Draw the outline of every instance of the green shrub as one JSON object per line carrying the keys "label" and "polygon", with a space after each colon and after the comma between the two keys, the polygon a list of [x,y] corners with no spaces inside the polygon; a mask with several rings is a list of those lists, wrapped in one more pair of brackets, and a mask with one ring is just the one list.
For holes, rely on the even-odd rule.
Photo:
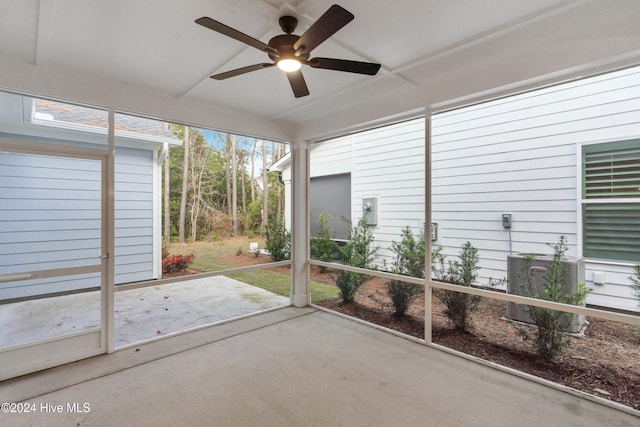
{"label": "green shrub", "polygon": [[[391,249],[395,254],[395,258],[393,270],[394,273],[418,278],[424,278],[425,254],[425,241],[424,232],[421,230],[417,240],[410,229],[407,227],[401,231],[401,242],[392,242]],[[413,283],[396,280],[391,280],[386,283],[387,289],[387,293],[390,298],[394,308],[394,315],[399,318],[404,316],[411,303],[420,293],[424,286]]]}
{"label": "green shrub", "polygon": [[291,238],[290,234],[286,229],[283,223],[281,222],[274,224],[269,224],[266,229],[266,240],[265,245],[267,250],[270,254],[271,258],[274,262],[285,260],[290,258],[291,250]]}
{"label": "green shrub", "polygon": [[[319,231],[317,235],[311,238],[311,243],[310,241],[312,255],[322,262],[330,262],[335,260],[338,253],[338,247],[334,239],[336,234],[335,230],[327,225],[330,218],[330,213],[324,212],[318,216],[317,223],[319,226]],[[322,273],[326,273],[328,268],[320,266],[318,270]]]}
{"label": "green shrub", "polygon": [[423,286],[418,284],[394,280],[391,280],[386,283],[387,288],[387,292],[394,308],[394,316],[398,318],[402,318],[415,298],[421,293]]}
{"label": "green shrub", "polygon": [[[477,249],[472,246],[470,242],[466,242],[458,256],[458,260],[446,262],[446,257],[442,253],[442,247],[436,248],[432,253],[432,268],[436,280],[442,281],[462,286],[469,287],[474,283],[477,277],[477,272],[480,268],[478,264],[479,260]],[[469,327],[471,313],[476,310],[481,300],[480,296],[472,295],[460,292],[445,290],[435,290],[434,294],[442,301],[445,306],[444,313],[453,324],[456,330],[465,330]]]}
{"label": "green shrub", "polygon": [[629,277],[632,283],[632,288],[638,301],[638,305],[640,306],[640,264],[638,264],[634,266],[634,270],[633,274]]}
{"label": "green shrub", "polygon": [[[525,296],[550,301],[574,305],[583,305],[589,291],[584,284],[577,284],[577,290],[575,294],[567,293],[565,289],[567,273],[563,260],[567,249],[566,238],[562,236],[557,244],[548,244],[553,250],[553,256],[543,280],[544,284],[542,292],[537,291],[534,285],[534,272],[531,267],[536,256],[526,256],[523,260],[521,275],[524,279],[524,283],[520,285]],[[546,360],[553,360],[570,343],[566,335],[570,325],[573,314],[545,308],[532,306],[524,306],[537,329],[534,336],[534,343],[537,353]],[[520,333],[526,340],[528,336],[523,328]]]}
{"label": "green shrub", "polygon": [[[371,231],[368,227],[364,218],[361,218],[357,225],[349,229],[349,234],[346,244],[340,250],[343,262],[348,265],[361,268],[371,268],[375,259],[378,248],[373,248],[372,243],[374,239]],[[341,298],[345,304],[353,303],[355,295],[360,286],[370,279],[368,275],[341,270],[337,270],[334,277],[334,281],[339,289]]]}

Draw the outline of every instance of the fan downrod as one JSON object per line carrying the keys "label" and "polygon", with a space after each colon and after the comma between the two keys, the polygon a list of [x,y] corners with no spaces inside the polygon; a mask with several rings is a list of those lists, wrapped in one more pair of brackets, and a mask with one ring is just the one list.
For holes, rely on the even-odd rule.
{"label": "fan downrod", "polygon": [[295,17],[291,16],[283,16],[279,18],[279,24],[282,30],[287,34],[292,34],[295,29],[296,29],[298,22],[298,21]]}

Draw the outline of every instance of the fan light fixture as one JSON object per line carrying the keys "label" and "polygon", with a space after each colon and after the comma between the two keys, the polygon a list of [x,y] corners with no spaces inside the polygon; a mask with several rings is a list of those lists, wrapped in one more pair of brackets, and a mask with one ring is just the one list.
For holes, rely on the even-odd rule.
{"label": "fan light fixture", "polygon": [[301,63],[298,61],[294,59],[283,59],[279,61],[278,60],[277,67],[286,72],[293,72],[299,70],[301,67]]}
{"label": "fan light fixture", "polygon": [[316,57],[310,59],[310,52],[354,19],[354,15],[343,8],[334,4],[300,36],[293,34],[298,22],[295,17],[287,15],[279,17],[278,23],[285,34],[277,35],[271,38],[267,44],[222,23],[207,17],[202,17],[195,20],[197,24],[264,52],[272,62],[259,63],[220,73],[210,76],[213,80],[223,80],[251,72],[276,66],[284,71],[296,98],[309,95],[309,91],[302,73],[300,69],[302,65],[314,68],[368,75],[375,75],[380,68],[381,64],[332,58]]}

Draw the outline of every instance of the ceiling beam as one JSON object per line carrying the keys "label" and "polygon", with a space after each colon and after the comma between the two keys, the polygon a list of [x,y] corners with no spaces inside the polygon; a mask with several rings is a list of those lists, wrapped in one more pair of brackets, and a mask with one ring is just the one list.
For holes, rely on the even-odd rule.
{"label": "ceiling beam", "polygon": [[55,12],[56,0],[40,0],[39,4],[36,43],[34,61],[34,65],[39,66],[46,66],[48,61],[52,36]]}

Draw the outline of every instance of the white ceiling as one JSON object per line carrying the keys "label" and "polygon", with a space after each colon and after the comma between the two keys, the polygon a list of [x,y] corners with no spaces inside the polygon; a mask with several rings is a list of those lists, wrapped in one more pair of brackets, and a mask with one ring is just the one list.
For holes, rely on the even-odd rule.
{"label": "white ceiling", "polygon": [[302,34],[333,2],[322,0],[93,0],[0,0],[0,88],[84,103],[277,140],[316,140],[486,95],[494,96],[508,90],[519,90],[608,69],[640,63],[640,0],[621,0],[343,0],[338,3],[356,16],[353,21],[313,51],[312,55],[382,63],[382,70],[374,77],[303,67],[304,73],[311,95],[295,99],[284,74],[275,67],[220,81],[209,79],[208,75],[269,60],[264,53],[193,23],[196,18],[206,15],[265,42],[281,32],[277,19],[287,13],[300,19],[296,34]]}

